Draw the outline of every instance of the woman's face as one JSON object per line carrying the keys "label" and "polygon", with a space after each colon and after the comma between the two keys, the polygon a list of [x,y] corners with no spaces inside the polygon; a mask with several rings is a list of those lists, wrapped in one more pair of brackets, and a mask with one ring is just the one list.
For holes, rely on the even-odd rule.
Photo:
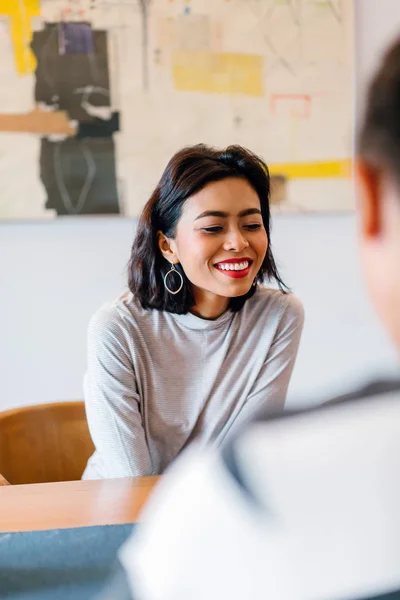
{"label": "woman's face", "polygon": [[228,178],[223,180],[209,184],[185,202],[181,218],[178,223],[176,238],[170,241],[171,248],[193,286],[196,304],[215,301],[215,296],[226,299],[243,295],[248,292],[264,260],[268,246],[268,239],[263,223],[258,195],[252,187],[244,178]]}

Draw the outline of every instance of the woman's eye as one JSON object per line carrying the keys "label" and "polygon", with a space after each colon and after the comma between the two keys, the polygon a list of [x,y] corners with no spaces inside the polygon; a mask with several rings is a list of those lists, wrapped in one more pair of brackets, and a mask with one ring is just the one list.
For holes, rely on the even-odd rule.
{"label": "woman's eye", "polygon": [[219,226],[214,226],[212,227],[207,227],[202,229],[202,231],[213,234],[222,232],[223,231],[223,227]]}
{"label": "woman's eye", "polygon": [[244,228],[250,231],[254,231],[259,229],[263,226],[259,223],[255,223],[253,224],[245,225]]}

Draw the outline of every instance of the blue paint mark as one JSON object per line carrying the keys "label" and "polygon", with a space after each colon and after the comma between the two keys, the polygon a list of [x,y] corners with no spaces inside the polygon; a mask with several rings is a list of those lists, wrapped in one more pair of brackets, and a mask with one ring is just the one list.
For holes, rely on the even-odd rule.
{"label": "blue paint mark", "polygon": [[184,14],[187,15],[191,14],[190,13],[190,6],[185,6],[184,10]]}

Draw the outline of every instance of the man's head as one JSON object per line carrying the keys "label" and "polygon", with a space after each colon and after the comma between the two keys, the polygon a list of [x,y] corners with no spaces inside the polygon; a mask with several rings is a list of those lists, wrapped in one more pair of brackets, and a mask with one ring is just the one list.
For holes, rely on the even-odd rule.
{"label": "man's head", "polygon": [[376,308],[390,335],[400,351],[400,38],[386,53],[376,74],[370,85],[364,119],[359,136],[356,169],[358,184],[358,212],[360,240],[363,264],[371,297]]}

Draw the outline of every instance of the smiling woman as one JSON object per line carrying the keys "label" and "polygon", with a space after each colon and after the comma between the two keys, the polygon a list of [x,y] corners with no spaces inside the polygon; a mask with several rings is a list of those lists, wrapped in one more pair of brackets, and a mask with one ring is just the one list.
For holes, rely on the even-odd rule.
{"label": "smiling woman", "polygon": [[[298,299],[288,292],[278,273],[271,248],[268,168],[259,157],[238,145],[219,150],[202,145],[182,149],[172,157],[140,217],[128,267],[129,291],[99,310],[90,321],[88,339],[88,368],[85,379],[85,399],[89,426],[96,449],[87,466],[84,478],[126,477],[161,473],[193,439],[221,446],[259,410],[273,413],[282,409],[296,356],[303,323],[303,309]],[[279,289],[271,289],[260,286],[266,279],[276,283]]]}
{"label": "smiling woman", "polygon": [[[236,174],[220,180],[208,182],[200,191],[193,194],[187,199],[176,227],[176,234],[173,239],[161,231],[158,232],[158,243],[162,256],[172,264],[179,263],[184,274],[189,281],[194,298],[194,304],[190,309],[201,317],[216,318],[225,311],[230,303],[238,310],[246,299],[253,295],[252,284],[260,274],[264,261],[269,265],[270,257],[267,257],[268,244],[269,214],[266,220],[268,224],[264,227],[259,196],[250,183]],[[265,172],[261,176],[266,180]],[[231,300],[240,298],[235,303]]]}

